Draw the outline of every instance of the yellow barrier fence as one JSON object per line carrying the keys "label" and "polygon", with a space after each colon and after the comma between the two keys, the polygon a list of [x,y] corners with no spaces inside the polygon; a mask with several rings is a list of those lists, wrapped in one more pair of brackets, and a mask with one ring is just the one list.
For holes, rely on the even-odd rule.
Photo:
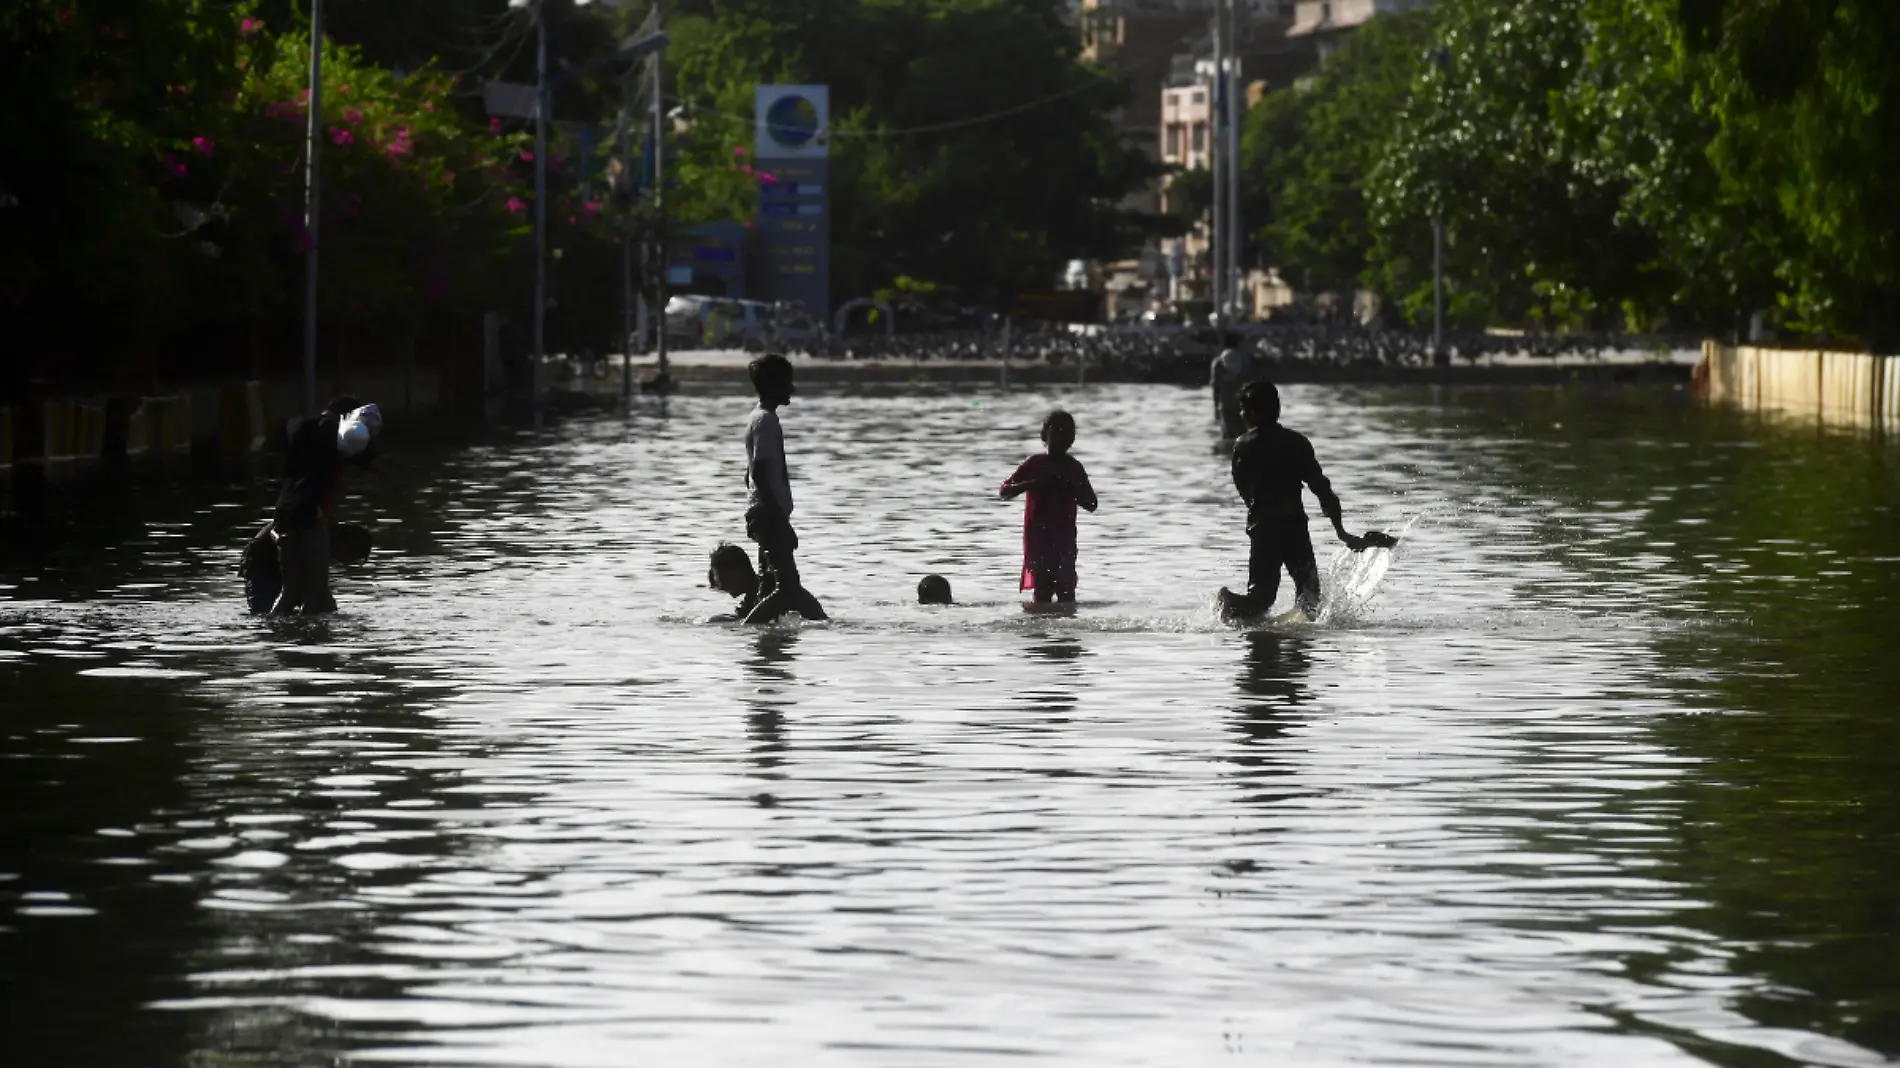
{"label": "yellow barrier fence", "polygon": [[1900,357],[1856,353],[1706,344],[1697,377],[1709,400],[1751,410],[1771,410],[1846,425],[1900,429]]}

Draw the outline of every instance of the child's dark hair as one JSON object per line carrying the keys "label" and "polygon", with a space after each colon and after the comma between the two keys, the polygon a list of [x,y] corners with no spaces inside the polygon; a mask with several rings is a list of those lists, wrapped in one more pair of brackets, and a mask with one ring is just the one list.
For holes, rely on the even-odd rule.
{"label": "child's dark hair", "polygon": [[777,353],[768,353],[751,361],[748,366],[749,376],[757,392],[762,396],[771,387],[790,382],[793,375],[793,369],[790,362],[784,355]]}
{"label": "child's dark hair", "polygon": [[923,604],[952,604],[952,596],[950,584],[943,576],[932,574],[921,579],[917,587],[918,603]]}
{"label": "child's dark hair", "polygon": [[1277,389],[1272,383],[1264,381],[1254,381],[1244,386],[1240,391],[1239,398],[1241,409],[1255,412],[1263,422],[1277,422],[1281,411],[1281,403]]}
{"label": "child's dark hair", "polygon": [[[742,571],[748,574],[755,574],[751,560],[745,550],[738,546],[728,542],[722,542],[710,553],[710,564],[712,569],[724,568],[737,571]],[[715,585],[709,571],[709,586]]]}
{"label": "child's dark hair", "polygon": [[340,395],[331,399],[323,410],[322,414],[340,416],[345,415],[363,406],[362,402],[356,397],[349,395]]}
{"label": "child's dark hair", "polygon": [[368,558],[372,550],[373,539],[370,530],[362,525],[344,523],[334,526],[331,536],[333,559],[346,564],[359,563]]}
{"label": "child's dark hair", "polygon": [[1046,440],[1052,429],[1058,426],[1065,426],[1072,436],[1075,432],[1076,428],[1074,417],[1064,409],[1056,409],[1051,411],[1046,415],[1042,425],[1042,435]]}

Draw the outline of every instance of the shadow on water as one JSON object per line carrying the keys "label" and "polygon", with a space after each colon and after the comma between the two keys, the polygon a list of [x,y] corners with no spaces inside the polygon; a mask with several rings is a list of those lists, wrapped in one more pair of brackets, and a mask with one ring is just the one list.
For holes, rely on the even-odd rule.
{"label": "shadow on water", "polygon": [[1243,800],[1255,804],[1272,804],[1298,795],[1267,790],[1269,777],[1283,776],[1295,769],[1284,751],[1290,731],[1301,725],[1306,707],[1315,701],[1307,680],[1313,664],[1306,638],[1261,631],[1245,634],[1246,644],[1242,667],[1237,679],[1232,728],[1237,749],[1232,761],[1244,769],[1239,773],[1249,791]]}
{"label": "shadow on water", "polygon": [[1075,686],[1079,682],[1078,661],[1086,654],[1083,645],[1072,635],[1036,634],[1025,647],[1024,654],[1029,660],[1043,663],[1059,669],[1056,673],[1061,681],[1047,680],[1025,690],[1022,695],[1022,704],[1038,713],[1039,725],[1046,728],[1068,723],[1079,705]]}
{"label": "shadow on water", "polygon": [[[765,628],[751,636],[752,656],[744,662],[745,675],[753,688],[747,702],[746,728],[751,744],[752,760],[758,769],[757,776],[768,785],[781,783],[787,778],[782,768],[787,750],[784,709],[795,703],[787,691],[796,682],[792,669],[796,661],[794,653],[800,637],[796,630]],[[753,795],[754,802],[764,808],[776,807],[778,799],[769,789]]]}

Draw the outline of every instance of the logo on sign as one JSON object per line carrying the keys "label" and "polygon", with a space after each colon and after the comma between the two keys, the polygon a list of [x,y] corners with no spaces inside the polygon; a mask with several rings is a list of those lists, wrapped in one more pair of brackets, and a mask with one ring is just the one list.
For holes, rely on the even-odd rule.
{"label": "logo on sign", "polygon": [[796,150],[805,148],[816,135],[820,125],[819,109],[811,100],[801,95],[789,94],[777,98],[767,109],[768,136],[777,144],[786,148]]}
{"label": "logo on sign", "polygon": [[[827,85],[759,85],[755,95],[756,156],[761,159],[784,160],[819,160],[826,156],[829,93]],[[781,180],[797,181],[794,176],[781,174]]]}

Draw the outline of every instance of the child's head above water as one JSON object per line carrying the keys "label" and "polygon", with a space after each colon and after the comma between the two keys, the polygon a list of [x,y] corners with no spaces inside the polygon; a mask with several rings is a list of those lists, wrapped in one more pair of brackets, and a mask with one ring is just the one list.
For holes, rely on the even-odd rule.
{"label": "child's head above water", "polygon": [[1076,425],[1073,416],[1064,410],[1057,409],[1050,412],[1044,419],[1041,432],[1041,439],[1046,445],[1050,455],[1057,456],[1066,454],[1073,445],[1076,434]]}
{"label": "child's head above water", "polygon": [[773,408],[789,403],[793,390],[793,367],[789,360],[781,354],[769,353],[749,362],[748,371],[761,405]]}
{"label": "child's head above water", "polygon": [[711,553],[708,581],[709,586],[735,597],[744,596],[756,590],[758,579],[750,558],[743,549],[730,543],[722,542]]}
{"label": "child's head above water", "polygon": [[1250,427],[1278,423],[1281,409],[1279,394],[1272,382],[1256,381],[1243,386],[1239,396],[1241,416]]}
{"label": "child's head above water", "polygon": [[346,523],[335,525],[331,535],[331,554],[334,561],[346,565],[361,563],[370,555],[372,547],[372,536],[367,528],[359,525]]}
{"label": "child's head above water", "polygon": [[918,603],[926,605],[947,605],[953,603],[950,584],[943,576],[932,574],[924,577],[917,586]]}

